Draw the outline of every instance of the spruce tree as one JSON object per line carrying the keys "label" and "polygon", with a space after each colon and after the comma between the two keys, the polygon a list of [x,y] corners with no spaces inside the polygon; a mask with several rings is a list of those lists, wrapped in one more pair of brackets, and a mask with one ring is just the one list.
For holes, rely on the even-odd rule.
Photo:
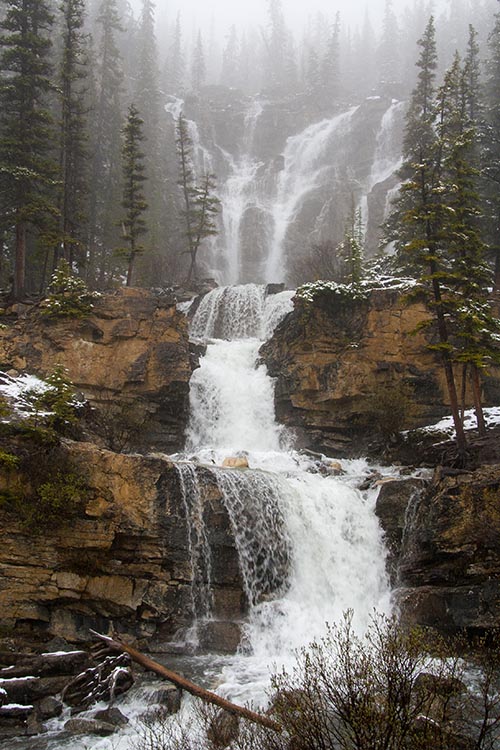
{"label": "spruce tree", "polygon": [[121,101],[123,78],[122,60],[117,45],[117,38],[122,29],[117,9],[116,0],[102,0],[97,20],[98,36],[96,90],[96,102],[93,117],[92,162],[91,185],[92,189],[89,208],[88,244],[89,248],[88,281],[92,284],[104,285],[107,277],[112,273],[110,250],[115,247],[118,239],[117,226],[120,197],[121,175],[121,149],[120,136],[122,120]]}
{"label": "spruce tree", "polygon": [[206,66],[204,48],[201,32],[199,30],[196,43],[193,54],[191,69],[191,83],[193,91],[198,93],[205,83],[206,75]]}
{"label": "spruce tree", "polygon": [[216,217],[220,209],[220,202],[215,194],[216,186],[214,174],[205,173],[200,180],[196,182],[192,158],[192,143],[186,119],[181,112],[176,125],[176,138],[179,167],[179,182],[182,192],[184,208],[182,213],[185,225],[185,236],[187,244],[187,252],[191,258],[187,278],[188,283],[196,274],[196,267],[198,252],[204,239],[217,234]]}
{"label": "spruce tree", "polygon": [[[60,165],[61,183],[60,198],[61,254],[72,266],[76,258],[82,264],[85,260],[83,246],[83,221],[88,188],[87,181],[87,126],[86,117],[88,109],[87,98],[87,67],[88,59],[87,42],[88,38],[84,31],[85,15],[85,0],[63,0],[61,5],[63,44],[59,75],[60,125]],[[53,266],[57,267],[59,253],[56,251]]]}
{"label": "spruce tree", "polygon": [[26,258],[28,233],[50,244],[57,242],[56,220],[57,214],[55,187],[57,183],[57,165],[52,159],[51,150],[54,146],[54,133],[53,122],[48,107],[48,93],[51,88],[52,69],[49,60],[51,46],[50,35],[53,24],[53,16],[46,0],[7,0],[5,16],[0,26],[1,68],[0,95],[0,164],[1,208],[4,229],[13,236],[14,258],[13,295],[16,300],[22,298],[26,291]]}
{"label": "spruce tree", "polygon": [[496,13],[494,25],[489,37],[489,55],[486,67],[484,114],[482,129],[482,173],[484,184],[486,235],[491,249],[495,258],[495,288],[500,290],[500,13]]}
{"label": "spruce tree", "polygon": [[122,207],[125,212],[122,223],[123,238],[125,245],[117,251],[127,259],[127,287],[132,285],[136,257],[143,252],[145,248],[138,240],[147,232],[147,226],[143,216],[148,208],[143,191],[145,179],[144,154],[141,150],[141,143],[144,139],[142,130],[144,122],[140,116],[138,109],[133,104],[129,107],[128,116],[123,131],[122,159],[123,179],[123,192]]}
{"label": "spruce tree", "polygon": [[395,235],[396,245],[400,257],[412,267],[415,273],[419,292],[423,295],[430,310],[436,326],[438,341],[431,347],[440,355],[445,375],[459,453],[463,457],[466,450],[466,440],[460,413],[453,364],[453,348],[450,337],[446,292],[452,279],[453,271],[450,267],[443,245],[443,214],[447,212],[443,198],[443,130],[437,135],[437,128],[439,111],[435,99],[435,83],[437,60],[434,20],[432,16],[419,43],[420,49],[418,81],[412,96],[407,117],[404,146],[401,195],[397,207],[398,228]]}

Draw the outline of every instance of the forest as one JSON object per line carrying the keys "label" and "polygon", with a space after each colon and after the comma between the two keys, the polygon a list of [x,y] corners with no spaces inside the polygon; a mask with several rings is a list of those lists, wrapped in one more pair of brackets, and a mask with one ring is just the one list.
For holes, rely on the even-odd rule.
{"label": "forest", "polygon": [[[467,199],[487,258],[494,260],[499,243],[500,117],[500,20],[494,0],[473,3],[457,0],[435,8],[432,3],[416,0],[403,9],[388,0],[380,24],[367,13],[358,28],[345,24],[340,13],[310,16],[300,35],[290,29],[281,0],[268,0],[266,22],[259,28],[223,28],[223,19],[215,19],[209,30],[189,27],[181,15],[156,22],[155,2],[144,0],[135,9],[125,0],[4,0],[0,6],[1,81],[0,148],[0,288],[13,299],[43,295],[60,259],[93,290],[122,285],[169,287],[195,275],[197,257],[207,239],[214,243],[224,205],[219,200],[216,175],[196,169],[191,135],[178,102],[195,103],[199,111],[207,113],[221,89],[230,89],[243,98],[258,96],[328,117],[368,98],[383,96],[406,101],[417,84],[419,42],[433,12],[435,16],[431,78],[437,94],[432,106],[436,123],[440,106],[443,132],[453,129],[467,140],[460,154],[467,162]],[[419,115],[410,105],[403,159],[411,164],[411,131]],[[400,212],[387,231],[401,234],[405,225]],[[348,236],[356,235],[354,217],[344,217]],[[340,252],[336,244],[328,252]]]}

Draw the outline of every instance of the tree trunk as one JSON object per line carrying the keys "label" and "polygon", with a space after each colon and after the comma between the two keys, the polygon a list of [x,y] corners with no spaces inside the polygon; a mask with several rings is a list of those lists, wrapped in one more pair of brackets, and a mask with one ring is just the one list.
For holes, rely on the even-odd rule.
{"label": "tree trunk", "polygon": [[[459,455],[461,460],[464,462],[467,450],[467,443],[463,423],[461,419],[452,361],[448,351],[442,350],[442,357],[450,403],[451,410],[456,434],[456,441]],[[439,338],[441,344],[448,345],[448,330],[442,304],[442,298],[440,285],[435,276],[436,270],[435,266],[431,262],[431,274],[434,276],[433,281],[433,291],[436,309],[436,316]]]}
{"label": "tree trunk", "polygon": [[16,238],[15,261],[13,293],[13,298],[17,301],[23,298],[25,294],[26,251],[26,225],[24,221],[20,220],[16,225]]}
{"label": "tree trunk", "polygon": [[472,369],[472,382],[474,399],[474,403],[478,430],[480,436],[484,436],[487,431],[482,404],[481,386],[479,372],[478,368],[474,366]]}
{"label": "tree trunk", "polygon": [[155,673],[173,683],[178,687],[208,703],[216,705],[232,714],[243,718],[277,732],[281,732],[282,728],[279,724],[267,716],[259,714],[245,707],[240,706],[225,699],[210,691],[204,689],[150,659],[138,651],[126,644],[95,632],[91,631],[94,636],[101,640],[114,650],[127,653],[135,661],[146,669]]}

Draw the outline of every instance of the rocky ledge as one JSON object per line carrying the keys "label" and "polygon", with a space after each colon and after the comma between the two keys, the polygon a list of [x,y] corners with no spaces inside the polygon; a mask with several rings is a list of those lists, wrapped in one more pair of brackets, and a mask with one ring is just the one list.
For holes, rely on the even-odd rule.
{"label": "rocky ledge", "polygon": [[113,293],[104,294],[95,304],[92,314],[84,318],[51,318],[44,316],[38,306],[18,305],[5,311],[4,319],[11,322],[0,330],[0,370],[31,373],[46,378],[58,364],[65,367],[71,380],[89,401],[94,410],[90,425],[93,435],[98,434],[105,445],[117,450],[123,449],[176,451],[182,446],[188,415],[189,381],[197,360],[190,351],[187,321],[171,299],[140,289],[120,289]]}
{"label": "rocky ledge", "polygon": [[[118,454],[96,448],[93,444],[66,442],[65,449],[72,470],[84,476],[89,492],[86,503],[77,516],[55,528],[27,529],[6,504],[1,507],[2,544],[0,548],[0,605],[2,633],[42,640],[58,636],[74,643],[89,641],[89,628],[106,633],[113,630],[135,643],[154,638],[156,645],[173,640],[179,630],[193,624],[192,582],[193,574],[185,506],[180,475],[176,465],[166,458]],[[218,488],[209,470],[196,468],[203,491],[203,512],[213,558],[214,614],[219,623],[206,634],[207,645],[217,650],[234,647],[238,642],[226,645],[225,634],[232,633],[230,621],[242,619],[245,609],[245,600],[230,522]],[[9,477],[1,476],[0,490],[17,482],[12,470]]]}
{"label": "rocky ledge", "polygon": [[[295,308],[280,325],[271,340],[262,347],[261,354],[272,376],[276,378],[276,407],[279,420],[305,433],[305,443],[330,455],[360,455],[371,449],[379,427],[379,436],[394,430],[409,429],[431,423],[450,413],[446,387],[441,366],[435,354],[428,349],[430,333],[414,332],[429,316],[424,304],[409,304],[397,290],[374,291],[366,300],[347,300],[326,289],[311,302],[295,297]],[[500,398],[500,370],[492,370],[484,385],[485,403],[498,403]]]}
{"label": "rocky ledge", "polygon": [[433,628],[451,634],[467,631],[469,635],[481,635],[497,631],[500,620],[500,465],[491,465],[469,472],[437,470],[429,486],[421,480],[410,479],[383,485],[377,503],[377,513],[385,530],[390,554],[389,562],[396,590],[395,594],[404,622]]}

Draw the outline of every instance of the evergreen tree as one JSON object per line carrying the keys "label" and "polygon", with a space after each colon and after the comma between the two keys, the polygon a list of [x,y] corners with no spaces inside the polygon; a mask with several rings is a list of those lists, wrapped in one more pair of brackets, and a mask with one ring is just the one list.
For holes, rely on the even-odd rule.
{"label": "evergreen tree", "polygon": [[182,93],[184,88],[185,68],[185,62],[183,49],[181,16],[178,12],[174,30],[173,39],[165,61],[165,68],[163,76],[165,91],[168,94],[178,95]]}
{"label": "evergreen tree", "polygon": [[203,43],[201,32],[199,30],[195,48],[193,54],[191,70],[191,79],[192,89],[198,93],[205,83],[206,75],[206,67]]}
{"label": "evergreen tree", "polygon": [[265,38],[266,52],[266,63],[264,71],[266,86],[282,86],[284,78],[285,60],[287,41],[287,33],[281,0],[268,0],[268,32]]}
{"label": "evergreen tree", "polygon": [[55,193],[57,166],[49,154],[54,145],[53,122],[47,105],[47,96],[51,86],[51,67],[49,60],[51,46],[50,35],[54,21],[48,3],[43,0],[6,0],[6,13],[1,26],[0,45],[1,49],[0,114],[0,165],[1,209],[4,228],[14,235],[14,262],[13,295],[16,300],[22,298],[26,290],[26,267],[27,237],[29,232],[49,243],[57,242],[56,221],[57,213]]}
{"label": "evergreen tree", "polygon": [[[86,84],[87,74],[87,51],[86,46],[87,36],[83,33],[85,8],[84,0],[63,0],[60,8],[62,16],[63,44],[59,76],[60,116],[60,167],[61,177],[60,210],[61,236],[62,240],[61,251],[62,255],[72,267],[77,250],[82,249],[84,206],[87,195],[86,164],[87,156],[87,134],[86,130],[87,98]],[[56,250],[53,266],[57,266],[59,254]],[[81,251],[77,256],[80,262],[83,258]]]}
{"label": "evergreen tree", "polygon": [[338,97],[340,80],[340,33],[341,29],[340,14],[337,12],[335,21],[328,40],[326,52],[323,57],[321,67],[321,79],[322,87],[326,95],[330,100],[334,100]]}
{"label": "evergreen tree", "polygon": [[364,227],[361,209],[356,209],[353,196],[351,210],[346,224],[342,246],[342,255],[345,265],[345,270],[343,275],[346,283],[350,285],[354,290],[359,289],[363,278]]}
{"label": "evergreen tree", "polygon": [[400,35],[396,16],[393,8],[393,4],[392,0],[386,0],[383,21],[381,41],[378,50],[378,61],[379,83],[390,92],[394,89],[395,85],[399,84],[400,80],[401,69],[399,55],[399,49]]}
{"label": "evergreen tree", "polygon": [[474,81],[470,73],[470,63],[466,61],[462,69],[458,53],[452,66],[446,74],[438,95],[439,112],[438,133],[442,164],[442,196],[446,209],[443,213],[441,230],[443,246],[446,250],[451,273],[448,285],[446,302],[450,329],[454,335],[455,359],[463,364],[463,399],[465,395],[466,376],[470,372],[479,432],[484,433],[486,428],[482,409],[480,375],[498,355],[495,339],[499,327],[491,312],[487,299],[492,280],[491,270],[485,261],[487,249],[480,232],[480,199],[477,188],[476,148],[477,131],[474,119],[475,108],[470,105],[476,93],[469,90]]}
{"label": "evergreen tree", "polygon": [[123,179],[123,192],[122,207],[125,213],[122,223],[123,239],[126,246],[117,251],[126,257],[127,263],[127,287],[132,285],[135,262],[138,255],[145,251],[144,245],[140,244],[139,240],[147,231],[147,226],[143,216],[148,208],[143,191],[145,179],[144,155],[141,149],[141,143],[144,138],[142,130],[144,122],[140,116],[138,109],[133,104],[129,107],[128,116],[123,131],[122,159]]}
{"label": "evergreen tree", "polygon": [[239,52],[239,44],[236,26],[232,25],[229,32],[223,52],[221,74],[221,83],[229,87],[238,87],[238,76],[239,72],[238,68]]}
{"label": "evergreen tree", "polygon": [[185,224],[185,235],[187,243],[187,252],[190,257],[190,265],[187,277],[188,283],[196,273],[197,255],[203,240],[217,234],[215,218],[219,211],[220,203],[215,194],[216,185],[214,174],[204,174],[201,180],[197,183],[195,177],[192,159],[192,140],[190,136],[186,119],[181,112],[178,119],[176,127],[176,138],[179,166],[179,182],[182,192],[184,205],[183,216]]}
{"label": "evergreen tree", "polygon": [[102,0],[97,21],[99,31],[98,56],[98,65],[96,87],[97,102],[95,106],[92,151],[93,151],[91,184],[92,188],[89,211],[89,251],[88,278],[91,283],[105,284],[106,278],[112,271],[110,249],[116,246],[118,236],[117,229],[121,176],[121,148],[120,137],[122,117],[121,110],[121,98],[123,79],[122,61],[117,44],[117,37],[122,29],[117,9],[116,0]]}
{"label": "evergreen tree", "polygon": [[489,47],[489,57],[487,61],[486,74],[484,112],[484,120],[482,128],[482,172],[484,183],[486,234],[489,244],[495,255],[495,288],[500,290],[500,12],[495,15],[495,22],[488,41]]}
{"label": "evergreen tree", "polygon": [[434,20],[431,16],[423,37],[419,42],[420,56],[417,65],[419,71],[417,85],[413,93],[408,112],[404,144],[401,197],[397,207],[398,229],[394,237],[399,254],[415,271],[419,291],[424,297],[436,323],[438,342],[432,347],[440,354],[445,374],[459,453],[463,455],[466,449],[466,439],[460,415],[453,363],[453,348],[450,337],[446,291],[451,281],[452,273],[443,246],[443,214],[446,210],[443,202],[442,163],[443,154],[442,131],[437,138],[436,129],[438,113],[435,100],[435,83],[437,60]]}
{"label": "evergreen tree", "polygon": [[149,284],[156,282],[163,276],[163,257],[162,239],[168,234],[165,219],[167,215],[164,174],[167,172],[166,157],[168,150],[164,125],[165,115],[161,106],[155,25],[155,4],[150,0],[143,0],[138,36],[139,48],[139,62],[135,90],[135,101],[144,121],[143,128],[145,143],[145,166],[148,179],[145,188],[148,211],[148,235],[147,239],[148,251],[145,257],[148,266],[139,268],[143,281]]}

